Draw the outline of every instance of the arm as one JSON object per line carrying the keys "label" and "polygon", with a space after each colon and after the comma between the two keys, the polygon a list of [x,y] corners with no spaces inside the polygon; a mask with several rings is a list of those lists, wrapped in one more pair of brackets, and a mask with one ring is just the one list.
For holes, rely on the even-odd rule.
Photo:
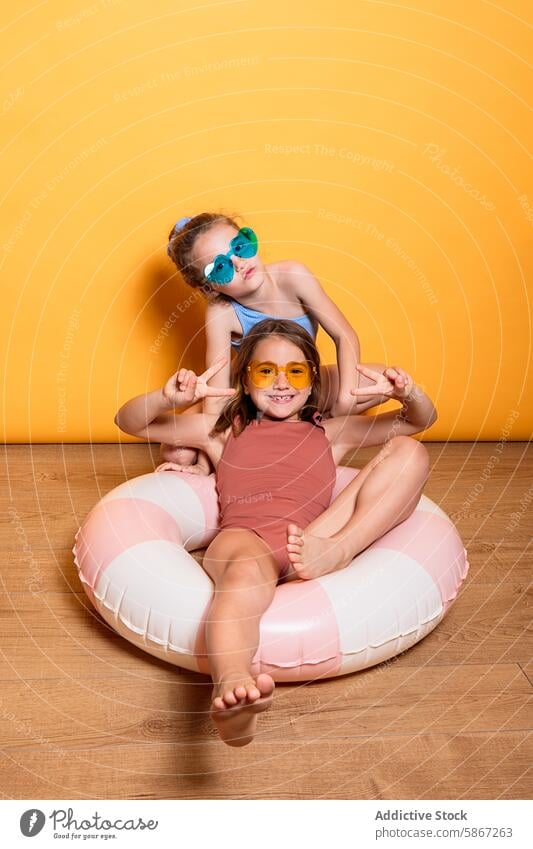
{"label": "arm", "polygon": [[[158,408],[152,400],[152,412],[153,418],[142,426],[131,427],[129,417],[132,410],[135,416],[135,407],[131,407],[127,410],[128,405],[134,405],[137,401],[144,407],[144,399],[149,396],[140,396],[130,401],[120,409],[115,418],[115,423],[125,432],[145,439],[151,442],[163,442],[172,446],[185,447],[194,447],[207,452],[209,447],[209,432],[216,418],[202,414],[189,414],[185,415],[170,413],[165,405],[161,404]],[[148,393],[152,396],[157,393]]]}
{"label": "arm", "polygon": [[291,269],[289,273],[293,273],[294,287],[299,298],[313,314],[327,333],[334,340],[336,346],[339,377],[339,393],[333,409],[333,413],[348,412],[353,404],[351,393],[352,388],[356,388],[358,383],[357,367],[360,357],[360,346],[358,336],[342,313],[331,299],[324,291],[319,281],[305,265],[295,262],[291,262]]}
{"label": "arm", "polygon": [[[137,396],[130,400],[121,407],[115,416],[114,423],[123,431],[130,434],[141,436],[141,432],[146,426],[157,418],[172,410],[172,406],[169,402],[163,395],[163,389],[161,388],[152,392]],[[160,440],[165,443],[168,440]]]}
{"label": "arm", "polygon": [[184,416],[171,413],[171,407],[168,402],[163,396],[163,390],[159,389],[144,395],[137,396],[122,406],[115,417],[115,424],[125,432],[155,442],[159,441],[175,446],[192,446],[199,449],[205,449],[208,439],[208,432],[213,424],[204,414],[189,414]]}
{"label": "arm", "polygon": [[[219,304],[215,302],[208,304],[205,323],[206,337],[206,365],[207,369],[220,358],[224,357],[226,361],[223,367],[213,376],[210,385],[219,388],[227,388],[231,386],[231,328],[229,323],[232,311],[230,304],[225,303]],[[207,414],[218,416],[227,400],[223,397],[210,396],[205,398],[203,409]]]}
{"label": "arm", "polygon": [[[383,375],[359,365],[359,371],[375,380],[376,385],[373,390],[387,395],[401,402],[402,406],[397,410],[373,416],[344,416],[328,419],[323,422],[327,435],[338,458],[354,447],[365,447],[383,444],[397,435],[413,435],[429,428],[437,419],[437,413],[431,400],[422,389],[414,384],[412,380],[402,369],[388,367]],[[369,391],[367,387],[352,391],[356,395]]]}
{"label": "arm", "polygon": [[233,389],[218,389],[208,386],[208,381],[226,362],[222,359],[198,377],[191,370],[181,369],[170,378],[163,388],[134,398],[121,407],[115,417],[115,423],[125,432],[151,440],[181,446],[192,446],[205,450],[209,443],[209,434],[214,418],[204,414],[177,415],[169,412],[177,407],[184,408],[209,395],[226,396],[235,394]]}

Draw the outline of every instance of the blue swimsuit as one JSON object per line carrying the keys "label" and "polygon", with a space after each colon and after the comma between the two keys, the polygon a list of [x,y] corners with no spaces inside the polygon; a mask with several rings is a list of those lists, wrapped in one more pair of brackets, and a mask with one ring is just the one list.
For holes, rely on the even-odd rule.
{"label": "blue swimsuit", "polygon": [[[242,327],[243,337],[249,333],[253,326],[262,321],[271,318],[285,318],[281,316],[271,316],[245,306],[232,299],[231,303],[236,313]],[[286,319],[297,323],[315,340],[318,327],[309,313],[304,313],[303,315]],[[241,339],[231,341],[232,346],[238,348],[241,343]]]}

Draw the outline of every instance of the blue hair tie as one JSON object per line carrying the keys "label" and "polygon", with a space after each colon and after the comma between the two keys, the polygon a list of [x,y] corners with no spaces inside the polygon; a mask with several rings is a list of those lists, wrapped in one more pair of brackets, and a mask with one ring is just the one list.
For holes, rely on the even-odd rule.
{"label": "blue hair tie", "polygon": [[[176,222],[173,229],[171,238],[184,228],[187,223],[193,218],[191,217],[183,217]],[[171,256],[170,245],[170,239],[167,248],[167,255]]]}

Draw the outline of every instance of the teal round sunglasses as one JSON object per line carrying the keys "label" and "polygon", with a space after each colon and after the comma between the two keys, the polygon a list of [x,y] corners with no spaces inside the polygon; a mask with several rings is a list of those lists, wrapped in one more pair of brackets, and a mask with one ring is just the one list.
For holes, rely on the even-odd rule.
{"label": "teal round sunglasses", "polygon": [[232,281],[234,274],[234,267],[230,257],[233,255],[243,258],[249,258],[255,256],[258,250],[258,238],[254,231],[248,227],[244,227],[239,230],[237,234],[230,242],[230,250],[225,254],[219,254],[215,256],[212,262],[205,266],[204,271],[204,275],[207,280],[218,285],[226,285]]}

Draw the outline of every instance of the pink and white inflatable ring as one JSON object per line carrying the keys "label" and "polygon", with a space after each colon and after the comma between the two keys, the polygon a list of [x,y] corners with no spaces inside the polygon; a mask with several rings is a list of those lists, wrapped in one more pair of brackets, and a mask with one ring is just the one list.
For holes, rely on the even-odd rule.
{"label": "pink and white inflatable ring", "polygon": [[[276,681],[310,680],[347,674],[383,662],[417,643],[436,627],[455,598],[468,570],[465,548],[452,522],[437,505],[423,495],[413,515],[357,556],[347,567],[318,579],[278,584],[272,603],[261,619],[260,644],[254,659],[253,673],[269,672]],[[145,474],[117,486],[96,504],[77,533],[73,553],[82,584],[93,605],[107,623],[129,641],[153,655],[189,670],[210,674],[204,638],[205,618],[213,593],[212,581],[189,551],[207,546],[217,532],[218,508],[214,475],[203,477],[171,471]],[[339,466],[333,498],[353,479],[358,470]]]}

